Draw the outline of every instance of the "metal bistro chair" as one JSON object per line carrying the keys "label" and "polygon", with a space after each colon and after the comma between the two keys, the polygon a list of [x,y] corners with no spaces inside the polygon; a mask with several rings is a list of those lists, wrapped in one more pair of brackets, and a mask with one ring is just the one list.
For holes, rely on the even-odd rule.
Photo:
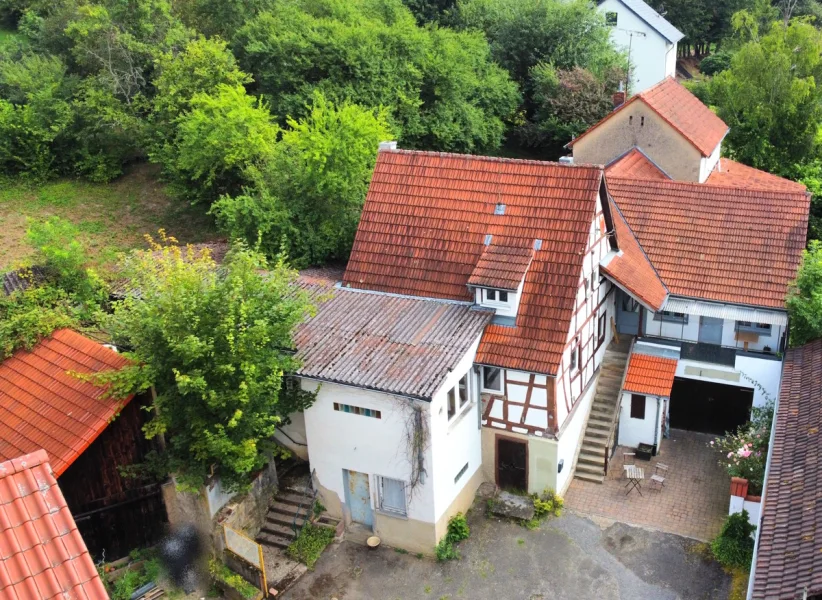
{"label": "metal bistro chair", "polygon": [[650,481],[651,488],[660,492],[665,485],[666,478],[669,476],[670,467],[662,463],[657,463],[655,466],[655,473],[651,476]]}

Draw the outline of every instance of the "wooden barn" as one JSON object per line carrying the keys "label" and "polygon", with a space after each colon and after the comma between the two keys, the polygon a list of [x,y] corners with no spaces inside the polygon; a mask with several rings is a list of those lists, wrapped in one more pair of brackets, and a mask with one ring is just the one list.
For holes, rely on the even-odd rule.
{"label": "wooden barn", "polygon": [[153,445],[144,438],[142,430],[147,414],[142,408],[150,401],[145,395],[120,399],[104,398],[104,389],[80,380],[71,373],[94,373],[121,368],[129,362],[114,350],[70,330],[62,329],[29,350],[20,350],[0,364],[0,461],[9,460],[44,448],[69,508],[92,556],[111,560],[124,556],[132,549],[153,544],[163,536],[167,527],[167,516],[158,481],[143,477],[129,476],[120,471],[122,467],[142,463]]}

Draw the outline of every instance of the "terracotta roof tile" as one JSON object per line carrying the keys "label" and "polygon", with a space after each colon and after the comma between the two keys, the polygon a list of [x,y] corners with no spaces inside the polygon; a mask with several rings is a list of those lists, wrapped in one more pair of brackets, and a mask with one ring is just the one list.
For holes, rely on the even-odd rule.
{"label": "terracotta roof tile", "polygon": [[[516,326],[488,325],[478,352],[477,362],[538,373],[555,374],[566,341],[602,175],[601,167],[560,165],[555,163],[424,152],[380,151],[343,283],[353,287],[419,296],[471,301],[467,284],[485,248],[484,238],[516,240],[524,247],[543,240],[526,275]],[[504,215],[494,214],[498,202],[506,205]]]}
{"label": "terracotta roof tile", "polygon": [[[60,493],[50,493],[59,487],[49,464],[47,452],[41,449],[27,455],[0,463],[0,512],[19,514],[23,520],[15,518],[13,525],[0,521],[0,560],[0,598],[27,600],[61,600],[78,598],[70,594],[79,587],[90,600],[108,600],[107,595],[91,558]],[[62,550],[67,544],[76,549],[72,555]],[[47,505],[46,513],[39,509]],[[26,512],[33,506],[35,512]]]}
{"label": "terracotta roof tile", "polygon": [[686,182],[638,181],[609,177],[608,189],[638,241],[671,294],[688,297],[783,309],[788,287],[795,276],[806,239],[809,204],[809,195],[799,192],[777,192],[758,190],[744,190]]}
{"label": "terracotta roof tile", "polygon": [[523,279],[535,253],[533,246],[524,245],[520,243],[518,248],[516,243],[524,240],[515,240],[513,245],[505,245],[492,240],[482,253],[468,280],[468,285],[482,287],[497,288],[507,290],[516,290]]}
{"label": "terracotta roof tile", "polygon": [[695,96],[670,76],[657,84],[633,96],[626,102],[567,145],[572,146],[600,125],[635,102],[642,101],[675,129],[705,156],[710,156],[727,133],[729,127]]}
{"label": "terracotta roof tile", "polygon": [[617,177],[641,179],[672,180],[672,179],[646,156],[642,151],[637,148],[632,148],[631,150],[613,161],[606,166],[605,171],[608,177]]}
{"label": "terracotta roof tile", "polygon": [[809,599],[822,592],[822,541],[819,526],[822,521],[822,504],[820,500],[819,467],[822,462],[822,338],[801,347],[787,350],[784,362],[778,409],[775,419],[773,445],[768,476],[764,490],[762,528],[755,567],[752,599],[785,599],[802,598],[805,590]]}
{"label": "terracotta roof tile", "polygon": [[101,398],[105,389],[72,377],[68,372],[92,373],[120,368],[128,363],[127,359],[113,351],[70,330],[57,330],[52,336],[41,341],[29,351],[19,350],[0,364],[0,461],[44,448],[58,477],[96,438],[131,397],[121,401]]}
{"label": "terracotta roof tile", "polygon": [[613,220],[618,244],[621,254],[613,257],[606,263],[601,266],[601,271],[615,281],[630,294],[654,310],[660,310],[668,296],[668,291],[648,258],[625,221],[617,206],[611,201]]}
{"label": "terracotta roof tile", "polygon": [[807,188],[803,184],[789,180],[726,158],[721,158],[717,166],[711,173],[707,179],[706,184],[745,189],[754,189],[796,192],[804,192]]}
{"label": "terracotta roof tile", "polygon": [[625,391],[663,397],[670,397],[671,392],[677,367],[677,360],[654,356],[633,352],[630,359],[623,388]]}

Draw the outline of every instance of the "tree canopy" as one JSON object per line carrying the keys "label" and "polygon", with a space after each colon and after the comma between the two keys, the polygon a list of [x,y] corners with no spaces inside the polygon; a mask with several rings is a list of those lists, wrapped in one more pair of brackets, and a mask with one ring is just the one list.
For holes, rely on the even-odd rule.
{"label": "tree canopy", "polygon": [[793,288],[787,299],[787,305],[791,319],[790,339],[792,346],[800,346],[815,338],[822,337],[822,242],[818,240],[810,241],[808,249],[804,251],[801,265]]}

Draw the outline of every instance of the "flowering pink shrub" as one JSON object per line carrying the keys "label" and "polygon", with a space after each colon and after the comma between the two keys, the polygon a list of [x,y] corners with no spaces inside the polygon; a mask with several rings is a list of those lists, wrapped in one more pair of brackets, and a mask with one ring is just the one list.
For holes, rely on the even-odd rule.
{"label": "flowering pink shrub", "polygon": [[752,421],[740,427],[734,433],[728,433],[723,437],[719,437],[709,443],[710,447],[718,451],[721,458],[717,462],[725,468],[731,477],[739,477],[747,479],[749,483],[749,493],[753,495],[760,495],[762,491],[770,434],[770,430],[773,414],[773,405],[753,410]]}

